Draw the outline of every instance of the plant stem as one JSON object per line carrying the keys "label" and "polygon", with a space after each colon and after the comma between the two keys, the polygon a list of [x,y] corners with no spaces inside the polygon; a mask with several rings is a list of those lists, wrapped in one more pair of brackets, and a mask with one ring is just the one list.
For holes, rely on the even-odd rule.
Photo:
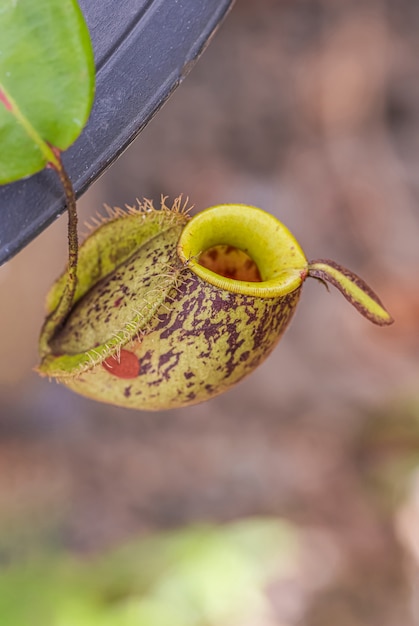
{"label": "plant stem", "polygon": [[40,348],[41,356],[45,354],[49,351],[49,344],[58,327],[62,325],[71,309],[73,303],[77,285],[78,247],[78,241],[77,222],[78,222],[75,193],[70,179],[63,165],[61,158],[60,151],[54,147],[52,149],[56,158],[54,162],[50,162],[48,165],[57,172],[64,190],[66,201],[68,216],[68,256],[67,279],[63,294],[56,308],[46,320],[41,334],[40,343]]}
{"label": "plant stem", "polygon": [[66,172],[62,163],[61,158],[59,158],[59,166],[52,166],[57,172],[64,189],[66,200],[68,215],[68,253],[69,255],[67,273],[67,287],[63,295],[62,301],[67,297],[69,308],[72,305],[77,285],[78,242],[77,222],[78,222],[75,193],[71,181]]}

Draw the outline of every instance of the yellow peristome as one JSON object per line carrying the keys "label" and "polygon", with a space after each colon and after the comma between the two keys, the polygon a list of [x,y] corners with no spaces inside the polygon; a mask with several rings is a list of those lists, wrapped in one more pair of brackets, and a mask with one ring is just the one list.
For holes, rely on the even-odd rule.
{"label": "yellow peristome", "polygon": [[[307,260],[300,246],[290,231],[273,216],[253,206],[234,204],[226,204],[211,207],[194,216],[183,229],[178,245],[178,253],[180,258],[195,274],[216,287],[232,292],[264,298],[273,298],[285,295],[299,288],[305,278],[307,270]],[[256,263],[262,278],[262,282],[250,282],[237,280],[221,276],[200,264],[198,259],[202,253],[220,244],[228,245],[242,250]]]}

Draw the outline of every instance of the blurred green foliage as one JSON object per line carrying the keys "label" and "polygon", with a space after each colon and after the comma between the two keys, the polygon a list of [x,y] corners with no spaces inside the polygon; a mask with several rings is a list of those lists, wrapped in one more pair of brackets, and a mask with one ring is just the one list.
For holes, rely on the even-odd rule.
{"label": "blurred green foliage", "polygon": [[201,626],[241,624],[250,617],[256,620],[268,610],[268,602],[264,592],[266,586],[274,577],[291,576],[295,573],[298,557],[298,537],[292,527],[278,520],[262,519],[251,519],[221,527],[198,526],[141,539],[105,556],[84,560],[58,554],[29,559],[3,567],[0,576],[0,624],[12,626]]}

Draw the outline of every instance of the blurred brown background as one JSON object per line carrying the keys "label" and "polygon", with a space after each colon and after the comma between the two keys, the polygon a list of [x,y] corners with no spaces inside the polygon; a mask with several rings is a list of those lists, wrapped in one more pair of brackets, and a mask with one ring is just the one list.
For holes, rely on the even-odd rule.
{"label": "blurred brown background", "polygon": [[275,214],[295,234],[309,258],[331,257],[362,275],[378,293],[397,321],[390,329],[375,328],[358,315],[335,290],[329,293],[315,281],[307,281],[296,317],[274,354],[252,377],[227,394],[201,406],[158,414],[125,411],[86,400],[36,375],[38,333],[42,323],[44,294],[66,262],[66,219],[60,219],[0,271],[0,532],[5,546],[9,541],[53,543],[79,553],[97,552],[141,531],[181,525],[196,520],[222,521],[255,514],[279,515],[307,531],[313,578],[301,583],[300,594],[277,624],[319,626],[393,626],[419,624],[416,595],[419,522],[411,473],[419,460],[419,244],[419,2],[413,0],[240,0],[191,74],[137,140],[79,203],[80,221],[87,220],[105,203],[122,206],[140,197],[187,194],[197,209],[224,202],[251,203]]}

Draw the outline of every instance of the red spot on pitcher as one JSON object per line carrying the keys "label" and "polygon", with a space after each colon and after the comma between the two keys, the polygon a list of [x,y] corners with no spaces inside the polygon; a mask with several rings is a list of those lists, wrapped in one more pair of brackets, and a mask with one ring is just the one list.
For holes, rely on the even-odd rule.
{"label": "red spot on pitcher", "polygon": [[136,378],[140,372],[140,364],[138,358],[133,352],[123,349],[120,351],[119,358],[117,355],[109,357],[102,362],[102,366],[111,374],[119,378],[126,379]]}

